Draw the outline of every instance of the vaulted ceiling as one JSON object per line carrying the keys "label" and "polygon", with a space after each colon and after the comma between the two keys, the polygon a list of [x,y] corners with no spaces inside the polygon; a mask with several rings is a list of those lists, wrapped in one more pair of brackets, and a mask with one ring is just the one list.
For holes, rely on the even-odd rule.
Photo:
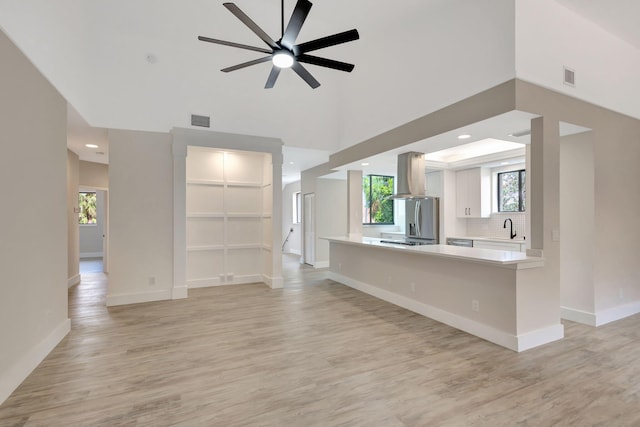
{"label": "vaulted ceiling", "polygon": [[[175,127],[188,127],[191,113],[211,116],[211,128],[217,131],[282,138],[286,149],[302,158],[316,157],[315,164],[325,161],[327,155],[516,76],[514,11],[518,3],[533,0],[405,0],[401,2],[316,0],[297,41],[305,41],[357,27],[361,40],[317,51],[317,55],[357,64],[352,74],[309,65],[309,69],[322,85],[314,91],[289,69],[282,73],[274,89],[263,89],[271,66],[269,62],[226,74],[219,69],[260,57],[259,53],[197,41],[198,34],[260,47],[261,41],[224,7],[221,0],[134,0],[86,1],[78,0],[0,0],[0,27],[72,104],[71,139],[106,138],[103,129],[112,128],[166,132]],[[633,0],[552,0],[640,50],[640,32],[634,18],[640,15],[640,2]],[[238,6],[276,40],[280,35],[280,0],[235,0]],[[285,14],[287,20],[296,1],[285,0]]]}

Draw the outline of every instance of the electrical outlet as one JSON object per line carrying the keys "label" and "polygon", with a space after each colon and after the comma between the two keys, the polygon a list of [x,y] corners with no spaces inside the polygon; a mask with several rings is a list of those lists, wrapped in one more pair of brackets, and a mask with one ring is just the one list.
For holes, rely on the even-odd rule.
{"label": "electrical outlet", "polygon": [[476,312],[479,312],[480,308],[479,301],[477,300],[472,300],[472,310]]}
{"label": "electrical outlet", "polygon": [[234,273],[228,273],[226,278],[228,282],[229,281],[233,281],[234,279]]}
{"label": "electrical outlet", "polygon": [[410,283],[410,288],[412,292],[415,292],[415,283],[413,282]]}
{"label": "electrical outlet", "polygon": [[339,263],[338,266],[338,271],[341,271],[342,267],[342,263]]}
{"label": "electrical outlet", "polygon": [[556,241],[554,242],[560,241],[560,232],[558,229],[554,229],[553,231],[552,229],[552,241]]}
{"label": "electrical outlet", "polygon": [[150,286],[154,286],[156,283],[156,278],[154,276],[150,276],[148,279],[148,283]]}

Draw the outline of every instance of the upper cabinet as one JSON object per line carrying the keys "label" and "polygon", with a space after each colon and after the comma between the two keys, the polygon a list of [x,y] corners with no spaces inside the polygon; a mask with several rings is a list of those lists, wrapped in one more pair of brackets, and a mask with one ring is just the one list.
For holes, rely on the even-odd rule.
{"label": "upper cabinet", "polygon": [[457,217],[464,218],[485,218],[490,216],[491,212],[491,195],[490,191],[491,183],[490,169],[477,167],[456,172],[457,188],[456,194],[457,208]]}

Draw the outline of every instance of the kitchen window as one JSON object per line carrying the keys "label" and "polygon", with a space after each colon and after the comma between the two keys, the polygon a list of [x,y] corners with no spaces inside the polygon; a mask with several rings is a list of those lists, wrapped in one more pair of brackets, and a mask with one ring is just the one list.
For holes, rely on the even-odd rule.
{"label": "kitchen window", "polygon": [[394,176],[371,175],[363,176],[363,200],[364,204],[363,209],[363,224],[367,225],[376,224],[394,224],[394,206],[393,199],[387,198],[393,194],[394,184]]}
{"label": "kitchen window", "polygon": [[526,175],[526,170],[519,170],[517,171],[513,171],[498,173],[497,175],[498,187],[498,212],[524,212],[525,208],[526,190],[525,191]]}

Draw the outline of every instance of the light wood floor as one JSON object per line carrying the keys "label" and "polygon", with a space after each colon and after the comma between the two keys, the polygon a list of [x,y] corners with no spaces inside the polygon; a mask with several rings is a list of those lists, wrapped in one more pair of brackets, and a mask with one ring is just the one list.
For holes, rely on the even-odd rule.
{"label": "light wood floor", "polygon": [[567,322],[565,340],[518,354],[325,279],[323,272],[293,267],[289,258],[285,290],[270,290],[261,284],[190,290],[188,299],[110,308],[105,308],[105,278],[100,274],[89,276],[69,292],[72,331],[0,408],[0,426],[492,426],[640,426],[640,316],[635,316],[597,329]]}

